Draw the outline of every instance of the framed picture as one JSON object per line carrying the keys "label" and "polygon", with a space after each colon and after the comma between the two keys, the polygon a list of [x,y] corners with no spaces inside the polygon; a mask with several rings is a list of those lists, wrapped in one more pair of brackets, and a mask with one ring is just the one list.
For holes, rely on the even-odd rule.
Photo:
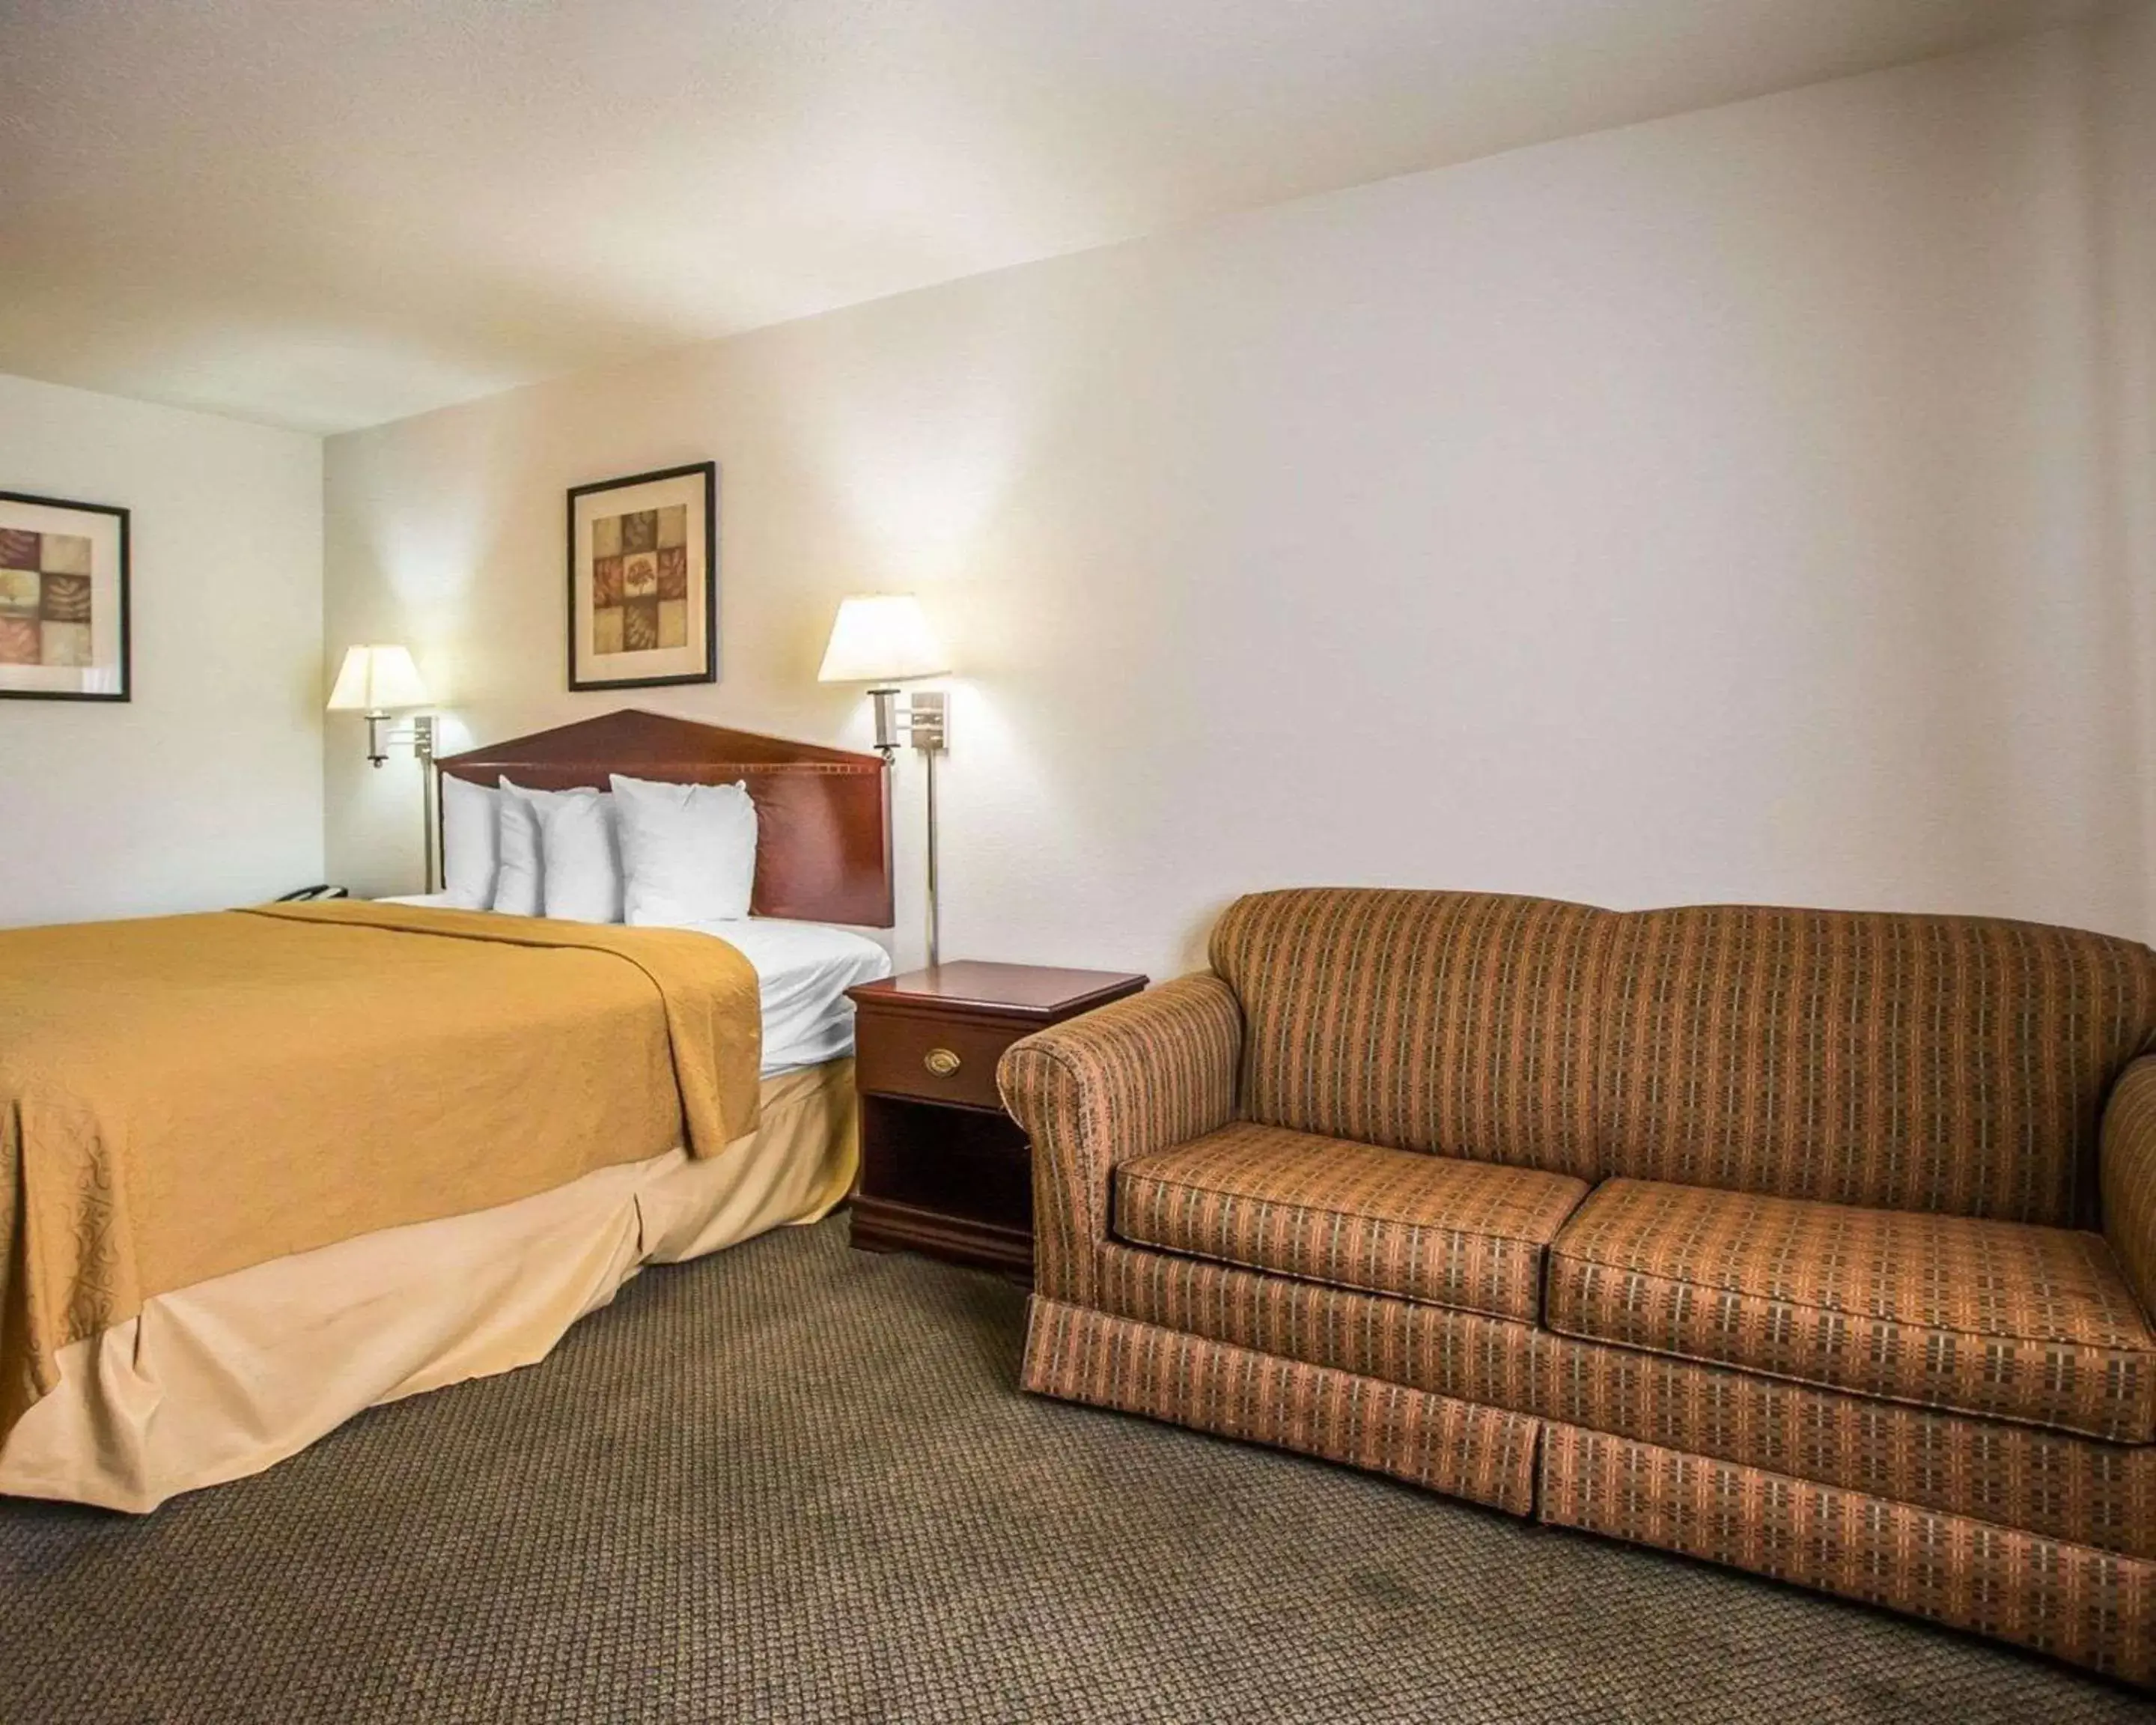
{"label": "framed picture", "polygon": [[123,701],[130,700],[129,615],[129,512],[126,509],[0,491],[0,697]]}
{"label": "framed picture", "polygon": [[716,464],[706,462],[572,488],[568,492],[568,686],[572,690],[612,689],[716,681]]}

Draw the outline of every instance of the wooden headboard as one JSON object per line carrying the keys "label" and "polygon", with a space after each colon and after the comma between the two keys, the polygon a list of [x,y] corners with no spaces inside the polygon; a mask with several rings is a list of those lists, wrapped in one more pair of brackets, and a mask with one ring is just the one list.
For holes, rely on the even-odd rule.
{"label": "wooden headboard", "polygon": [[880,757],[727,729],[635,710],[623,710],[439,759],[440,773],[491,787],[501,777],[538,790],[607,787],[609,773],[675,783],[746,783],[758,814],[757,859],[752,907],[754,915],[883,927],[894,922],[888,773]]}

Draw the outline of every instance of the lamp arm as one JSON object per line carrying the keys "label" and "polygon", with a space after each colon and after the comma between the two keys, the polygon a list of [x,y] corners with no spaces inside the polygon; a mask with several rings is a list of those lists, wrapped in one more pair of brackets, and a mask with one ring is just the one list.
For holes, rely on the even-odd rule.
{"label": "lamp arm", "polygon": [[932,969],[940,965],[940,921],[938,882],[938,852],[936,749],[923,749],[926,778],[926,862],[925,871],[927,964]]}
{"label": "lamp arm", "polygon": [[385,764],[390,746],[408,746],[421,767],[423,793],[424,890],[430,895],[437,890],[438,875],[437,791],[435,767],[436,721],[432,715],[417,714],[403,726],[394,726],[391,712],[379,708],[368,710],[364,715],[367,728],[367,759],[377,770]]}
{"label": "lamp arm", "polygon": [[441,881],[438,825],[439,775],[435,762],[435,720],[432,715],[415,715],[409,728],[409,742],[421,769],[423,805],[424,891],[429,895],[436,892]]}

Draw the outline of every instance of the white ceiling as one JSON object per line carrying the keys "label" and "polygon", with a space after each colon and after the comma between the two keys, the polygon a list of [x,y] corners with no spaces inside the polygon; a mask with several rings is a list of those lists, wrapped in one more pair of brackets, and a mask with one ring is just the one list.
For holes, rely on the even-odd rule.
{"label": "white ceiling", "polygon": [[1178,225],[1214,214],[1942,53],[2087,15],[2090,0],[0,0],[0,370],[326,432],[372,424],[563,372]]}

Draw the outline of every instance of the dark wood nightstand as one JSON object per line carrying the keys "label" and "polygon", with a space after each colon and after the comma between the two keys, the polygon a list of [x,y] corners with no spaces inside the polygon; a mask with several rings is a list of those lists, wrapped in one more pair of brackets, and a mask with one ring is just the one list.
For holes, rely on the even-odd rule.
{"label": "dark wood nightstand", "polygon": [[1029,1141],[1002,1108],[995,1082],[997,1062],[1010,1044],[1028,1034],[1142,990],[1148,979],[1142,975],[985,963],[957,962],[855,987],[847,992],[856,1006],[856,1078],[860,1111],[862,1168],[852,1210],[851,1244],[871,1250],[911,1250],[1030,1280],[1033,1253],[1031,1168]]}

